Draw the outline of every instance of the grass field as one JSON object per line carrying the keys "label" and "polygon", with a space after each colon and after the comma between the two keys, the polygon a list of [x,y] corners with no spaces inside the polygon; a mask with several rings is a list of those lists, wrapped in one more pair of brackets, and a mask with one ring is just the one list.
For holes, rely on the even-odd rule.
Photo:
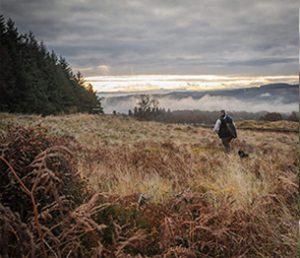
{"label": "grass field", "polygon": [[[225,154],[219,139],[212,129],[184,125],[137,121],[126,117],[87,115],[49,116],[48,117],[0,114],[0,134],[4,139],[11,126],[25,128],[47,128],[46,134],[54,139],[62,138],[65,146],[71,150],[74,156],[76,172],[82,179],[86,179],[90,193],[101,193],[102,203],[109,203],[108,208],[101,210],[94,221],[101,223],[112,230],[103,232],[85,251],[87,258],[100,252],[100,257],[292,257],[297,257],[298,239],[298,213],[297,204],[298,182],[298,148],[299,138],[297,133],[264,132],[245,130],[238,131],[238,138],[233,143],[233,151],[229,154]],[[276,128],[298,129],[298,123],[288,122],[259,124],[252,121],[245,121],[238,124],[241,128]],[[236,153],[241,149],[250,154],[249,158],[241,159]],[[142,192],[145,197],[145,204],[137,205]],[[58,249],[53,252],[62,258],[65,251]],[[77,249],[73,246],[67,250]]]}
{"label": "grass field", "polygon": [[266,129],[276,131],[284,130],[289,131],[299,132],[299,123],[295,122],[287,121],[276,121],[272,122],[264,121],[244,120],[246,121],[239,121],[236,123],[239,128],[244,129],[244,128],[249,129]]}

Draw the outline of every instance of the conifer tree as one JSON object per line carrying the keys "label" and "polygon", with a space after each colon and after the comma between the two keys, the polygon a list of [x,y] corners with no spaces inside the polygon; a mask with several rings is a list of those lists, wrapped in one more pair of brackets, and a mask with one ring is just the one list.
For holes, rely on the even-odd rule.
{"label": "conifer tree", "polygon": [[70,66],[64,57],[58,58],[54,51],[49,52],[43,42],[38,42],[32,32],[25,34],[20,34],[14,22],[10,19],[5,22],[4,16],[0,14],[0,55],[1,59],[0,66],[0,112],[34,113],[43,115],[64,113],[81,112],[94,112],[95,109],[103,111],[99,100],[91,85],[86,85],[83,76],[79,71],[75,76]]}

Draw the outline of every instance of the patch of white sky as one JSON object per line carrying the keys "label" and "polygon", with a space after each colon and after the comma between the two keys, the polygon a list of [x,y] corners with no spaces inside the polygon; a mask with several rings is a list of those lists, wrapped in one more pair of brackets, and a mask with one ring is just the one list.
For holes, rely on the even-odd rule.
{"label": "patch of white sky", "polygon": [[232,76],[210,75],[131,75],[124,76],[94,76],[86,78],[87,82],[92,84],[95,90],[99,92],[141,92],[146,91],[171,90],[192,90],[199,91],[203,90],[226,89],[237,88],[258,87],[265,84],[276,83],[281,83],[283,82],[291,84],[298,84],[299,80],[298,76],[252,76]]}

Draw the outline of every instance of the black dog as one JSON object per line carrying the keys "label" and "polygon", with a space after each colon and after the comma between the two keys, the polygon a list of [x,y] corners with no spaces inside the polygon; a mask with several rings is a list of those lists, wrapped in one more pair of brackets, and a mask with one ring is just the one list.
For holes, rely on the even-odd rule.
{"label": "black dog", "polygon": [[241,158],[245,158],[249,157],[249,154],[248,154],[241,150],[240,151],[239,149],[238,154],[240,157]]}

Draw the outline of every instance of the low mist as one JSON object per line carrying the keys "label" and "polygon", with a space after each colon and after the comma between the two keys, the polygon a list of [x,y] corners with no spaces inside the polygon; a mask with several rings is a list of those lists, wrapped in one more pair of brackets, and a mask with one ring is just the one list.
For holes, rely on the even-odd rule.
{"label": "low mist", "polygon": [[[191,97],[177,99],[169,96],[154,97],[159,101],[159,107],[174,110],[194,110],[217,111],[223,109],[230,111],[237,111],[258,112],[262,111],[273,112],[288,113],[299,110],[299,102],[286,103],[282,98],[266,98],[263,95],[261,98],[244,100],[233,97],[217,96],[205,95],[198,99]],[[130,96],[113,97],[111,96],[107,97],[102,100],[102,104],[104,109],[104,112],[108,114],[113,112],[114,110],[119,113],[127,113],[130,108],[132,111],[137,104],[138,95],[132,95]]]}

